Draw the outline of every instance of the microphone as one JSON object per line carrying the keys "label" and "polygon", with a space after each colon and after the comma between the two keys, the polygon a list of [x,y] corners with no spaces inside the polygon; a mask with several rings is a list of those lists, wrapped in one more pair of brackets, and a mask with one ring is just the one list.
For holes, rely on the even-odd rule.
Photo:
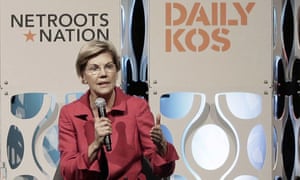
{"label": "microphone", "polygon": [[[95,103],[98,108],[98,113],[100,117],[106,117],[106,111],[105,109],[106,103],[104,99],[99,97],[99,98],[96,99]],[[111,140],[110,135],[106,135],[104,138],[104,143],[107,151],[111,151],[112,149],[111,144]]]}

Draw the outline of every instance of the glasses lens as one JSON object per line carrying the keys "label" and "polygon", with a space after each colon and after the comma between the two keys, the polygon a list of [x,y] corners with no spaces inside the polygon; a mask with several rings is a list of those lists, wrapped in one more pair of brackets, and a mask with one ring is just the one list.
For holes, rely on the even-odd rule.
{"label": "glasses lens", "polygon": [[104,66],[104,70],[107,72],[113,72],[115,68],[115,64],[113,63],[109,63]]}
{"label": "glasses lens", "polygon": [[90,74],[95,75],[101,72],[103,68],[106,73],[107,72],[113,72],[115,69],[115,64],[113,63],[108,63],[104,65],[102,69],[102,67],[96,64],[89,65],[86,67],[86,71]]}

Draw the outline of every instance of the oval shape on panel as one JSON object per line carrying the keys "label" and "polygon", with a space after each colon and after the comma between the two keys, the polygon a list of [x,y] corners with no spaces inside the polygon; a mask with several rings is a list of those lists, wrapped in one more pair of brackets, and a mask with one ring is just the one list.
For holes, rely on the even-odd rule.
{"label": "oval shape on panel", "polygon": [[37,180],[39,179],[31,175],[20,175],[22,176],[18,176],[13,179],[15,180]]}
{"label": "oval shape on panel", "polygon": [[194,159],[201,168],[208,170],[214,170],[220,167],[224,164],[228,157],[230,148],[229,141],[228,137],[224,130],[218,126],[213,124],[209,124],[201,127],[197,130],[196,131],[194,136],[192,140],[192,154]]}
{"label": "oval shape on panel", "polygon": [[165,116],[168,118],[173,119],[180,119],[187,115],[191,108],[192,107],[194,94],[192,93],[180,92],[176,92],[178,93],[174,93],[166,94],[162,95],[160,99],[160,112]]}
{"label": "oval shape on panel", "polygon": [[12,125],[9,129],[7,139],[7,158],[11,169],[16,169],[21,163],[23,159],[24,151],[24,141],[23,136],[21,132],[17,126]]}
{"label": "oval shape on panel", "polygon": [[11,113],[16,117],[23,119],[28,119],[32,118],[37,115],[41,108],[44,100],[44,94],[46,93],[25,93],[23,94],[18,94],[11,97]]}
{"label": "oval shape on panel", "polygon": [[249,160],[253,167],[260,170],[261,168],[262,170],[265,161],[266,155],[266,135],[263,126],[260,124],[258,124],[252,129],[249,135],[247,145],[247,151]]}
{"label": "oval shape on panel", "polygon": [[161,124],[161,126],[162,132],[164,136],[169,143],[173,144],[173,139],[172,135],[170,131],[166,125]]}
{"label": "oval shape on panel", "polygon": [[258,178],[254,176],[248,175],[243,175],[239,176],[233,179],[236,180],[258,180]]}
{"label": "oval shape on panel", "polygon": [[226,93],[226,99],[229,110],[233,113],[232,114],[238,118],[243,119],[253,119],[257,117],[262,111],[262,99],[260,95],[252,93],[238,92],[232,92],[230,93]]}
{"label": "oval shape on panel", "polygon": [[54,167],[56,167],[59,163],[60,158],[60,154],[58,150],[58,126],[56,125],[48,129],[43,139],[43,148],[45,159]]}
{"label": "oval shape on panel", "polygon": [[278,157],[278,142],[279,144],[278,139],[277,131],[275,127],[273,127],[273,136],[272,141],[273,141],[272,145],[273,143],[273,149],[272,147],[273,153],[273,167],[274,169],[277,163]]}

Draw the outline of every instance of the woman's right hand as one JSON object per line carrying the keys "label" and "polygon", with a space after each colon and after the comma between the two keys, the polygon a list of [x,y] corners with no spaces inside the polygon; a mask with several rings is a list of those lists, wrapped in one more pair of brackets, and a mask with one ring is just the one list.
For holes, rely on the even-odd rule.
{"label": "woman's right hand", "polygon": [[110,135],[112,132],[112,128],[111,121],[106,117],[98,117],[96,118],[95,119],[95,126],[94,124],[95,132],[95,140],[99,147],[103,144],[104,138],[106,135]]}

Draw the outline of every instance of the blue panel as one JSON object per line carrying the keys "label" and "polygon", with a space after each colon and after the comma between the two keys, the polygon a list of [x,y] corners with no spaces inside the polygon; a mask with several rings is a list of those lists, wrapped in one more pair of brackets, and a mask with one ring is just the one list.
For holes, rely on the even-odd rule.
{"label": "blue panel", "polygon": [[23,136],[19,129],[16,126],[12,125],[14,126],[10,126],[7,138],[7,158],[11,169],[16,169],[21,163],[23,159],[24,151],[24,141]]}
{"label": "blue panel", "polygon": [[20,94],[12,96],[11,101],[11,113],[18,118],[27,119],[34,117],[40,110],[44,99],[44,93],[23,93],[25,94]]}
{"label": "blue panel", "polygon": [[177,93],[173,93],[162,95],[160,99],[160,112],[165,116],[171,119],[178,119],[182,118],[187,115],[190,110],[192,106],[193,100],[193,93],[179,92]]}

